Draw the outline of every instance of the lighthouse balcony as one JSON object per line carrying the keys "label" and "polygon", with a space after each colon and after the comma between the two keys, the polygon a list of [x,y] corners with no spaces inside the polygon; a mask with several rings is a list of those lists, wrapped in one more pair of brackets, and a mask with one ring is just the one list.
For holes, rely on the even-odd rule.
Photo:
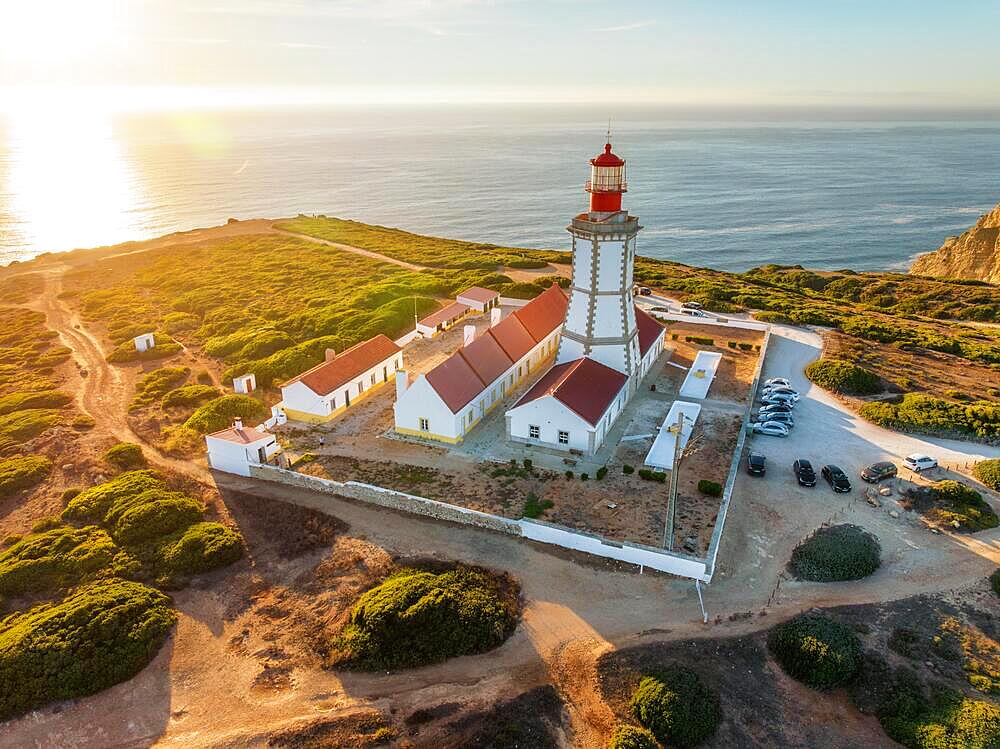
{"label": "lighthouse balcony", "polygon": [[582,213],[573,218],[568,230],[572,233],[579,233],[591,235],[605,235],[610,239],[617,235],[632,235],[640,230],[638,217],[629,215],[627,211],[616,211],[614,212],[588,212]]}
{"label": "lighthouse balcony", "polygon": [[603,192],[620,193],[628,192],[628,184],[626,180],[616,180],[612,181],[606,180],[587,180],[585,183],[585,191],[591,193],[595,192],[599,193]]}

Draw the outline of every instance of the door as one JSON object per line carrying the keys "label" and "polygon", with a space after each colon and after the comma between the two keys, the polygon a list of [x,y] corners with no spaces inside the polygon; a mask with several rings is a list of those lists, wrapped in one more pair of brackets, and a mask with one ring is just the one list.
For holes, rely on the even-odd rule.
{"label": "door", "polygon": [[350,401],[349,390],[345,390],[344,392],[345,402],[345,407],[349,407],[350,405]]}

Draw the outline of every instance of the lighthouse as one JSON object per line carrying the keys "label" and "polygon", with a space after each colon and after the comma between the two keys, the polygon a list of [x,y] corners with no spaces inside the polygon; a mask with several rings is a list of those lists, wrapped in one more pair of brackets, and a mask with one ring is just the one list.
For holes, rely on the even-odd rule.
{"label": "lighthouse", "polygon": [[638,331],[632,295],[636,238],[641,228],[637,218],[622,208],[623,195],[627,190],[625,161],[614,153],[609,141],[602,152],[590,160],[590,178],[584,187],[589,196],[589,210],[574,217],[567,228],[572,238],[572,279],[569,302],[556,362],[560,365],[586,356],[617,371],[628,377],[630,390],[634,389],[640,360]]}

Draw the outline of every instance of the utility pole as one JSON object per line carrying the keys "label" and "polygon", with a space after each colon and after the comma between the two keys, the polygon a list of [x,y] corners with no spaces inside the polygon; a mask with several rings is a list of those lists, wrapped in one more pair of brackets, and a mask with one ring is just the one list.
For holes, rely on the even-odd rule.
{"label": "utility pole", "polygon": [[672,550],[676,509],[678,484],[678,469],[682,453],[681,444],[684,416],[683,411],[679,410],[677,416],[677,423],[675,427],[675,442],[673,454],[665,522],[664,526],[663,547],[668,551]]}

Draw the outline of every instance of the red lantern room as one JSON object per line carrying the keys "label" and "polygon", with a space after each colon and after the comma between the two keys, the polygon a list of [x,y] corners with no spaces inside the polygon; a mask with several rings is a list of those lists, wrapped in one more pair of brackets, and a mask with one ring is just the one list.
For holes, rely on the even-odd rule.
{"label": "red lantern room", "polygon": [[591,168],[591,178],[586,184],[586,191],[590,193],[590,212],[615,212],[621,210],[622,202],[622,193],[627,192],[627,183],[625,179],[625,161],[613,153],[611,144],[607,142],[603,153],[590,160]]}

